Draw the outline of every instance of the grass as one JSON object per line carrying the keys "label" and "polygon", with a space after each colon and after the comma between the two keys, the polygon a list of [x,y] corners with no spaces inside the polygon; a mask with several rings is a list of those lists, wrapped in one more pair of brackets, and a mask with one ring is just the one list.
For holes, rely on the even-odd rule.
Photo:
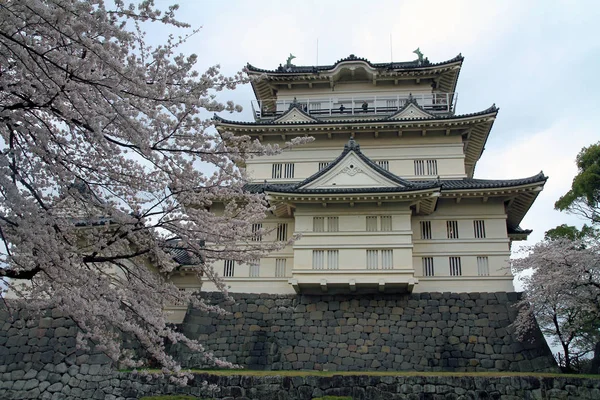
{"label": "grass", "polygon": [[[324,371],[304,370],[282,371],[248,370],[241,369],[229,370],[196,370],[192,369],[187,371],[197,374],[206,374],[220,376],[284,376],[288,377],[303,376],[319,376],[328,377],[336,375],[351,376],[359,375],[364,376],[425,376],[423,377],[447,376],[497,377],[516,376],[523,376],[543,378],[559,377],[566,378],[577,378],[600,379],[600,375],[584,374],[570,374],[556,373],[534,372],[501,372],[497,371],[479,372],[432,372],[410,371]],[[160,373],[160,370],[145,370],[146,372],[155,373]]]}

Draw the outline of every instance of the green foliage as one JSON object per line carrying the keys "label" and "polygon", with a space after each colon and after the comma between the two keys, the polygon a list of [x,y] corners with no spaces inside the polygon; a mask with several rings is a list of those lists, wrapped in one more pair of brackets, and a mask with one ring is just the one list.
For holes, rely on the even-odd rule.
{"label": "green foliage", "polygon": [[579,240],[584,240],[590,238],[597,237],[598,233],[598,230],[591,226],[584,224],[582,228],[578,229],[577,227],[563,224],[556,227],[545,232],[545,239],[550,240],[567,239],[572,241]]}
{"label": "green foliage", "polygon": [[600,142],[582,149],[576,158],[576,162],[578,169],[578,173],[573,180],[571,190],[561,197],[555,204],[555,208],[561,211],[565,211],[583,216],[593,222],[591,224],[600,223]]}

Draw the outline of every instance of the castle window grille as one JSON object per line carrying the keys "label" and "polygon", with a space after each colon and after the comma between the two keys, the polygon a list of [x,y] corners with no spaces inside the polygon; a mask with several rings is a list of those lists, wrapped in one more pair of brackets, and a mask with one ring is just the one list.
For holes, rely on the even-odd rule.
{"label": "castle window grille", "polygon": [[452,239],[457,239],[459,238],[458,225],[458,221],[447,221],[447,238]]}
{"label": "castle window grille", "polygon": [[438,160],[426,160],[427,170],[427,175],[436,175],[438,174],[437,161]]}
{"label": "castle window grille", "polygon": [[235,260],[225,260],[224,263],[224,269],[223,276],[226,277],[233,277],[234,275]]}
{"label": "castle window grille", "polygon": [[397,100],[395,99],[388,99],[390,100],[386,100],[386,107],[389,108],[397,108]]}
{"label": "castle window grille", "polygon": [[317,270],[321,270],[324,269],[325,261],[325,251],[323,250],[313,250],[313,269]]}
{"label": "castle window grille", "polygon": [[423,275],[426,276],[434,276],[435,274],[433,257],[423,257],[422,259]]}
{"label": "castle window grille", "polygon": [[328,217],[327,220],[327,228],[329,232],[338,232],[339,230],[339,217]]}
{"label": "castle window grille", "polygon": [[276,259],[276,263],[275,274],[276,277],[286,277],[286,259]]}
{"label": "castle window grille", "polygon": [[324,169],[329,166],[330,162],[319,162],[318,169],[320,172],[323,168]]}
{"label": "castle window grille", "polygon": [[383,169],[387,171],[389,171],[389,161],[387,160],[378,160],[380,161],[376,161],[377,165]]}
{"label": "castle window grille", "polygon": [[378,269],[378,250],[367,250],[366,253],[367,258],[366,262],[367,261],[366,265],[368,270],[374,270]]}
{"label": "castle window grille", "polygon": [[324,222],[325,218],[323,217],[313,217],[313,232],[324,232]]}
{"label": "castle window grille", "polygon": [[420,176],[425,175],[425,164],[424,160],[414,160],[414,173],[416,176]]}
{"label": "castle window grille", "polygon": [[328,250],[327,253],[327,269],[334,270],[340,269],[339,268],[339,251],[337,250]]}
{"label": "castle window grille", "polygon": [[432,239],[431,221],[420,221],[421,235],[421,239]]}
{"label": "castle window grille", "polygon": [[487,256],[479,256],[481,257],[477,257],[477,261],[478,273],[479,276],[489,276],[489,260]]}
{"label": "castle window grille", "polygon": [[381,227],[381,231],[389,232],[392,231],[392,217],[390,216],[382,216],[380,217]]}
{"label": "castle window grille", "polygon": [[288,224],[286,223],[281,223],[277,225],[276,235],[277,239],[277,241],[287,241],[288,239]]}
{"label": "castle window grille", "polygon": [[381,251],[382,257],[382,269],[393,269],[393,250],[383,250]]}
{"label": "castle window grille", "polygon": [[255,259],[250,262],[249,269],[249,276],[252,277],[259,277],[260,275],[260,261],[259,259]]}
{"label": "castle window grille", "polygon": [[284,163],[285,169],[284,174],[284,178],[294,178],[294,168],[295,164],[291,163],[286,163],[285,165]]}
{"label": "castle window grille", "polygon": [[321,110],[321,103],[319,102],[311,102],[309,105],[309,109],[312,110]]}
{"label": "castle window grille", "polygon": [[255,223],[257,224],[252,224],[252,233],[251,240],[254,241],[262,241],[262,234],[261,236],[262,224],[260,223]]}
{"label": "castle window grille", "polygon": [[486,238],[485,225],[485,224],[484,220],[476,220],[473,222],[474,226],[474,234],[475,238]]}
{"label": "castle window grille", "polygon": [[461,264],[461,258],[459,257],[449,257],[449,261],[450,273],[451,276],[460,276],[462,275]]}
{"label": "castle window grille", "polygon": [[279,163],[276,163],[272,165],[272,178],[275,179],[281,179],[282,177],[283,164]]}
{"label": "castle window grille", "polygon": [[376,232],[378,227],[377,219],[378,220],[377,216],[367,216],[366,219],[366,231],[369,232]]}

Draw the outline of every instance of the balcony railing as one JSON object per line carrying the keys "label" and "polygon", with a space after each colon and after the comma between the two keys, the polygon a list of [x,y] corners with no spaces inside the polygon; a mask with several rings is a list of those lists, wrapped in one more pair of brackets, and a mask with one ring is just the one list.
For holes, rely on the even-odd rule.
{"label": "balcony railing", "polygon": [[432,113],[450,113],[455,110],[457,99],[457,93],[429,93],[425,94],[412,94],[389,96],[364,96],[317,98],[301,98],[284,100],[278,99],[253,100],[252,105],[254,113],[256,119],[275,118],[285,113],[295,102],[307,113],[316,117],[328,117],[333,116],[338,117],[380,115],[388,115],[397,111],[405,105],[407,100],[412,98],[425,110]]}

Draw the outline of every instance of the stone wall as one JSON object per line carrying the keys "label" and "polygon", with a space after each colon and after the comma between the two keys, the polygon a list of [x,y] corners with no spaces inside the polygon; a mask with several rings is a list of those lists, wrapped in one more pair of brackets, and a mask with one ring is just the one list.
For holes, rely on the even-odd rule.
{"label": "stone wall", "polygon": [[[251,369],[278,370],[314,370],[347,371],[357,370],[392,371],[556,371],[556,364],[541,333],[525,342],[518,342],[514,337],[510,326],[518,311],[512,306],[518,299],[518,293],[422,293],[407,295],[326,296],[269,295],[236,294],[234,304],[225,304],[220,293],[210,293],[204,295],[210,302],[221,305],[231,313],[225,316],[207,315],[196,310],[189,311],[181,328],[188,336],[197,338],[218,356]],[[180,348],[173,351],[185,367],[205,367],[202,358]]]}

